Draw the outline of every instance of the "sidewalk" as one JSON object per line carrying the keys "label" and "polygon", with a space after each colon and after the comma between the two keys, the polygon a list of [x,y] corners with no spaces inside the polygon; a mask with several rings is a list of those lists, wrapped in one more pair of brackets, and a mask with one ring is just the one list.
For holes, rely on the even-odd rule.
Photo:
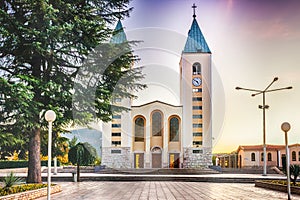
{"label": "sidewalk", "polygon": [[[152,174],[110,174],[88,173],[80,173],[80,181],[174,181],[197,182],[208,182],[231,183],[254,183],[255,180],[274,179],[286,179],[284,175],[272,174],[265,176],[258,174],[210,174],[196,175],[194,174],[190,175],[170,174],[172,175]],[[61,182],[73,182],[73,177],[72,173],[59,173],[55,175],[52,173],[51,175],[52,181]],[[27,168],[21,169],[0,169],[0,177],[5,177],[10,171],[14,172],[16,176],[26,178],[27,176]],[[45,183],[47,180],[47,173],[42,173],[42,178]]]}
{"label": "sidewalk", "polygon": [[[61,185],[63,191],[57,194],[52,195],[51,199],[57,200],[64,199],[80,200],[84,199],[91,200],[142,200],[151,199],[170,200],[214,200],[251,200],[283,200],[288,198],[286,193],[254,187],[253,181],[261,179],[286,179],[286,177],[281,175],[272,174],[265,176],[258,174],[216,174],[194,175],[139,175],[115,174],[80,173],[82,182],[72,182],[73,178],[71,173],[59,173],[56,175],[51,175],[52,182]],[[19,169],[14,171],[17,176],[23,177],[27,177],[27,172]],[[0,170],[0,177],[6,176],[11,170]],[[47,173],[42,173],[43,181],[46,182],[47,178]],[[293,199],[300,199],[300,195],[292,195]],[[45,196],[39,200],[46,200]],[[143,179],[148,180],[143,182]]]}
{"label": "sidewalk", "polygon": [[[108,182],[81,182],[77,183],[67,182],[69,183],[63,182],[57,183],[62,186],[62,192],[50,196],[52,200],[59,200],[64,199],[69,200],[157,200],[155,199],[164,200],[243,200],[287,200],[287,193],[268,190],[261,188],[254,187],[254,184],[224,183],[191,182],[169,182],[165,181],[161,182],[157,181],[153,182]],[[300,195],[292,195],[292,200],[300,199]],[[38,200],[46,200],[46,196],[42,198]]]}

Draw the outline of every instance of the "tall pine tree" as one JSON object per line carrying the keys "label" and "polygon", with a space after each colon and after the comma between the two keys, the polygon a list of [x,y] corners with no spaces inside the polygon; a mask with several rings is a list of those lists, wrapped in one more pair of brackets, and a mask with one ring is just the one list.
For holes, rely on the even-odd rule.
{"label": "tall pine tree", "polygon": [[[29,138],[29,166],[27,182],[34,183],[41,183],[40,146],[40,132],[48,126],[43,117],[46,110],[51,109],[55,111],[58,116],[54,124],[58,132],[70,123],[87,123],[96,118],[106,121],[110,120],[110,116],[114,111],[119,111],[126,108],[112,108],[111,101],[112,96],[131,97],[131,92],[145,87],[135,82],[143,77],[140,70],[132,69],[132,63],[137,60],[129,48],[130,42],[120,46],[110,44],[106,44],[113,32],[109,27],[117,18],[128,17],[131,9],[128,5],[130,0],[1,0],[0,5],[0,88],[0,131],[17,134]],[[92,85],[86,83],[87,79],[82,77],[89,73],[97,76]],[[93,100],[85,100],[91,88]],[[101,63],[107,63],[107,66],[102,66]],[[72,88],[76,81],[76,89]],[[118,89],[118,93],[113,92]]]}

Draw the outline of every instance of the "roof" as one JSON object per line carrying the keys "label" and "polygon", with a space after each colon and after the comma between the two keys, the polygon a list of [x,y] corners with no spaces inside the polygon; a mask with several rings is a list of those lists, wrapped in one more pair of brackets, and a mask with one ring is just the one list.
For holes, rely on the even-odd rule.
{"label": "roof", "polygon": [[120,20],[119,20],[114,30],[114,33],[110,41],[112,43],[118,44],[122,43],[127,42],[127,38],[125,33],[124,30],[123,26]]}
{"label": "roof", "polygon": [[300,145],[300,144],[296,143],[297,144],[292,144],[288,146],[290,147],[299,147]]}
{"label": "roof", "polygon": [[[261,150],[263,149],[263,145],[240,145],[237,150],[238,153],[241,150],[247,151],[248,149],[248,151],[251,150]],[[284,149],[285,147],[285,145],[268,145],[267,143],[266,148],[268,150],[277,150]]]}
{"label": "roof", "polygon": [[172,107],[183,107],[181,105],[179,106],[174,105],[170,104],[157,100],[150,102],[140,105],[135,106],[131,106],[132,108],[136,108],[145,106],[156,103],[162,104]]}
{"label": "roof", "polygon": [[200,53],[198,52],[207,53],[211,53],[211,52],[201,31],[197,22],[196,18],[194,17],[191,27],[188,33],[188,37],[184,48],[184,53]]}

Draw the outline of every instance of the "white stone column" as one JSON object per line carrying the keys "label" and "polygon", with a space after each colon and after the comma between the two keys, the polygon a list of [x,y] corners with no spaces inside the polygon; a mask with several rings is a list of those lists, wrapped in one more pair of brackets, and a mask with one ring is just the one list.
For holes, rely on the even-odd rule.
{"label": "white stone column", "polygon": [[278,167],[282,167],[281,164],[281,154],[280,150],[277,151],[278,157]]}
{"label": "white stone column", "polygon": [[163,141],[163,146],[162,159],[162,163],[163,167],[167,167],[166,166],[168,163],[168,132],[169,134],[168,125],[168,118],[170,117],[165,115],[164,118],[164,129],[163,134],[164,132]]}
{"label": "white stone column", "polygon": [[145,116],[146,118],[146,124],[145,131],[146,129],[146,134],[145,143],[146,141],[145,150],[145,168],[149,168],[151,167],[150,162],[150,152],[151,154],[150,149],[150,118],[149,116]]}

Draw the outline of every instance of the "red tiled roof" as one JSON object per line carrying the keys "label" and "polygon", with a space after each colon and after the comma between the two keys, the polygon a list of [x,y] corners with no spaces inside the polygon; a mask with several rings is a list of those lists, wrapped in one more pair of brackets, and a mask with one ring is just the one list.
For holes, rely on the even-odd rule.
{"label": "red tiled roof", "polygon": [[[238,153],[241,150],[261,150],[263,149],[263,145],[240,145],[237,150]],[[266,146],[267,150],[280,150],[285,148],[285,145],[271,145],[267,144]],[[292,146],[291,144],[290,146]]]}
{"label": "red tiled roof", "polygon": [[291,147],[295,147],[296,145],[296,147],[299,146],[300,146],[300,144],[296,143],[297,144],[292,144],[288,146]]}

